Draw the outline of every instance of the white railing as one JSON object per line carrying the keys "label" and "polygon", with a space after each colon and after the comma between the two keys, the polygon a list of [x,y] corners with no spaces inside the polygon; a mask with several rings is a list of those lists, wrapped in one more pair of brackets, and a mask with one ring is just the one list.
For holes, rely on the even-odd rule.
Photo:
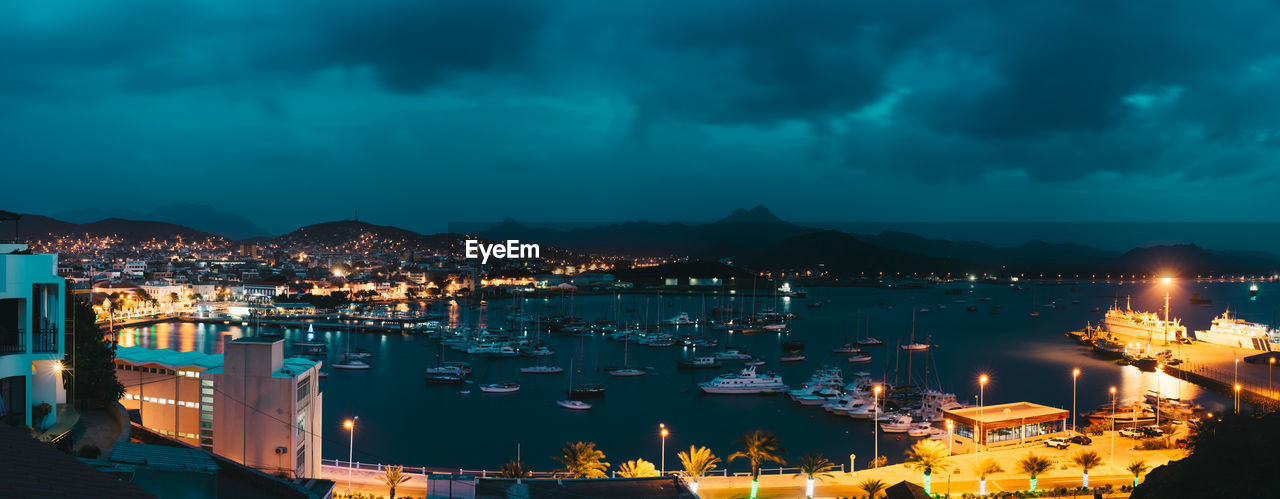
{"label": "white railing", "polygon": [[[445,474],[468,475],[483,478],[497,478],[501,476],[501,471],[457,469],[456,473],[451,469],[404,466],[402,471],[406,473],[413,473],[426,475],[435,474]],[[345,469],[350,468],[355,470],[383,472],[388,465],[373,463],[351,462],[333,459],[321,459],[322,466],[332,466]],[[778,468],[761,468],[760,475],[768,475],[799,474],[801,469],[795,467],[780,467]],[[707,473],[705,476],[750,476],[750,471],[730,473],[728,469],[717,469]],[[558,478],[558,474],[551,472],[531,472],[531,478]],[[845,473],[845,468],[843,463],[825,468],[822,472],[834,472]],[[678,476],[684,476],[681,471],[669,471],[667,475]],[[611,476],[618,477],[617,472],[613,471]]]}

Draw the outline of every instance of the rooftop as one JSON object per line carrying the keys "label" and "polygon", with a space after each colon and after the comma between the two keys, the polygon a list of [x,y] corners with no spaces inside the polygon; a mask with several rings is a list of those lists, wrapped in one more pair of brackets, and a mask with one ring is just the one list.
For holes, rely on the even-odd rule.
{"label": "rooftop", "polygon": [[[169,349],[152,349],[140,346],[122,347],[117,349],[117,359],[134,364],[154,364],[174,370],[189,367],[197,367],[210,374],[222,374],[224,360],[223,354],[208,354],[196,351],[180,352]],[[302,357],[288,357],[283,359],[281,370],[273,373],[273,377],[291,378],[317,365],[320,361]],[[278,339],[248,338],[241,338],[232,341],[255,343],[282,341]]]}
{"label": "rooftop", "polygon": [[1065,410],[1028,402],[1015,402],[1005,404],[989,405],[981,407],[968,407],[960,409],[944,411],[945,413],[966,418],[979,422],[988,423],[1020,419],[1027,419],[1068,413]]}

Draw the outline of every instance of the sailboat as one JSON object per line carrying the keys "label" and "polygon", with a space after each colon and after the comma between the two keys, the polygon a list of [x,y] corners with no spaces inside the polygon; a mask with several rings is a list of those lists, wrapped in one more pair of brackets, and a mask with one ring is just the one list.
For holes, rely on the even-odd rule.
{"label": "sailboat", "polygon": [[908,344],[899,346],[902,350],[911,351],[920,351],[929,349],[930,345],[926,343],[918,343],[914,340],[915,326],[915,314],[913,309],[912,320],[912,327],[911,336]]}
{"label": "sailboat", "polygon": [[609,372],[611,376],[620,377],[632,377],[647,375],[646,371],[638,369],[627,367],[629,363],[629,346],[632,341],[624,341],[624,360],[623,367],[619,369],[614,369]]}
{"label": "sailboat", "polygon": [[581,342],[580,351],[579,367],[577,371],[579,382],[578,386],[572,384],[573,376],[570,376],[570,386],[565,391],[570,399],[590,398],[603,397],[605,394],[605,387],[598,383],[581,383],[582,379],[582,371],[581,366],[584,362],[585,339]]}
{"label": "sailboat", "polygon": [[297,340],[293,341],[294,346],[307,347],[327,347],[327,342],[315,340],[314,325],[310,324],[307,331],[306,340]]}
{"label": "sailboat", "polygon": [[347,334],[347,349],[340,361],[332,364],[332,369],[349,370],[367,370],[372,367],[362,360],[352,357],[350,347],[350,339],[353,334],[349,328]]}
{"label": "sailboat", "polygon": [[869,312],[866,316],[866,326],[864,329],[864,337],[856,341],[859,346],[879,346],[883,345],[883,341],[869,335],[870,331],[870,315]]}
{"label": "sailboat", "polygon": [[[542,358],[547,355],[540,355],[535,353],[536,362],[534,366],[526,366],[520,368],[520,372],[526,374],[556,374],[561,373],[565,370],[558,365],[542,365]],[[536,338],[537,343],[541,345],[541,339],[540,314],[535,321]]]}

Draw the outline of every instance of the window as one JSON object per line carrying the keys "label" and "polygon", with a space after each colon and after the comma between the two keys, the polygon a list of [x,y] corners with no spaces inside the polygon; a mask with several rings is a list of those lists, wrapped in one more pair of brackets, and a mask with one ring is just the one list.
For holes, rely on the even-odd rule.
{"label": "window", "polygon": [[213,426],[211,422],[207,422],[203,421],[199,423],[201,429],[207,429],[212,430]]}
{"label": "window", "polygon": [[305,376],[299,380],[297,386],[297,401],[302,402],[310,393],[310,376]]}
{"label": "window", "polygon": [[204,387],[213,387],[214,385],[214,381],[212,380],[201,380],[201,385]]}
{"label": "window", "polygon": [[305,466],[305,445],[299,445],[297,451],[296,456],[296,464],[295,472],[300,472]]}
{"label": "window", "polygon": [[296,420],[296,428],[300,438],[304,437],[307,430],[306,423],[306,412],[302,411],[298,413]]}
{"label": "window", "polygon": [[203,421],[212,421],[213,417],[214,416],[210,413],[201,413],[200,418]]}
{"label": "window", "polygon": [[212,396],[214,392],[215,391],[211,388],[202,388],[201,390],[201,394],[207,396]]}
{"label": "window", "polygon": [[956,423],[954,431],[956,435],[968,438],[973,440],[974,432],[974,427],[971,425],[963,423]]}

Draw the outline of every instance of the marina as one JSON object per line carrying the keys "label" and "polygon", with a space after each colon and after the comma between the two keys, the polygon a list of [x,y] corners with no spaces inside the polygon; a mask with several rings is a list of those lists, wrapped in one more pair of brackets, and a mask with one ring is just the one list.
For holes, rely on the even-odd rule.
{"label": "marina", "polygon": [[[1095,353],[1093,347],[1063,338],[1063,333],[1103,319],[1093,308],[1111,308],[1117,295],[1131,295],[1134,308],[1160,309],[1164,295],[1150,283],[1096,283],[1051,286],[952,283],[929,289],[813,288],[807,294],[826,303],[822,308],[806,308],[804,299],[780,298],[778,312],[795,314],[787,333],[744,334],[707,325],[667,325],[645,334],[699,337],[720,340],[717,347],[674,346],[646,348],[612,339],[630,336],[602,333],[541,334],[541,341],[555,355],[507,357],[465,353],[428,334],[349,333],[342,330],[315,330],[315,339],[325,345],[326,370],[341,360],[348,335],[372,354],[369,370],[335,372],[322,382],[328,408],[325,425],[340,425],[341,414],[360,414],[371,437],[355,450],[358,460],[430,465],[445,461],[472,468],[496,468],[494,449],[478,449],[460,435],[479,434],[531,448],[557,449],[567,435],[594,441],[610,453],[646,455],[657,453],[657,443],[642,432],[616,431],[619,425],[645,428],[663,422],[672,430],[668,446],[695,444],[727,449],[743,430],[770,427],[793,446],[836,455],[868,455],[873,444],[870,420],[878,411],[861,396],[843,399],[819,388],[808,394],[796,394],[820,367],[839,368],[845,380],[906,385],[909,357],[915,378],[929,377],[929,390],[954,395],[954,404],[977,405],[977,375],[990,374],[984,393],[987,404],[1026,399],[1052,407],[1071,408],[1071,368],[1083,370],[1077,389],[1080,411],[1110,403],[1109,386],[1117,386],[1119,400],[1139,402],[1154,389],[1177,400],[1193,400],[1211,411],[1232,406],[1229,398],[1176,378],[1171,367],[1148,373]],[[251,325],[170,322],[121,331],[120,344],[219,353],[221,337],[252,334]],[[911,303],[936,303],[953,288],[973,302],[989,296],[993,304],[1015,307],[1030,305],[1032,286],[1041,299],[1048,294],[1060,303],[1081,302],[1034,317],[1023,314],[970,314],[955,306],[915,316],[916,337],[929,337],[930,349],[910,352],[897,347],[911,341]],[[1242,283],[1184,283],[1174,291],[1174,303],[1184,303],[1193,291],[1245,317],[1265,317],[1277,305],[1265,291],[1251,302]],[[725,396],[703,393],[698,384],[745,369],[748,362],[762,362],[757,372],[775,371],[792,390],[784,395]],[[444,310],[447,325],[516,331],[520,323],[500,316],[520,308],[515,300],[493,300],[484,311],[459,305]],[[625,296],[576,296],[573,307],[584,321],[610,317],[634,298]],[[893,462],[923,432],[919,424],[934,417],[914,417],[901,433],[880,437],[880,451]],[[840,352],[858,333],[853,325],[858,315],[870,321],[860,335],[883,339],[881,345],[860,345],[871,361],[849,365],[850,352]],[[561,314],[568,305],[550,298],[524,300],[525,318]],[[1175,306],[1172,314],[1188,325],[1209,324],[1220,310]],[[566,389],[605,389],[586,406],[564,407]],[[804,341],[810,354],[803,362],[781,362],[784,342]],[[703,297],[664,297],[668,309],[700,310]],[[520,389],[498,395],[467,387],[518,381]],[[646,376],[610,377],[610,367],[626,365],[647,372]],[[324,458],[345,459],[343,444],[325,441]],[[286,339],[306,341],[306,328],[285,328]],[[368,392],[371,383],[399,386],[393,393]],[[525,454],[532,465],[547,469],[555,463]],[[396,406],[394,411],[369,411],[367,406]],[[1197,366],[1196,346],[1183,345]],[[291,355],[303,355],[302,347],[289,347]],[[531,331],[528,344],[539,343],[538,335]],[[423,430],[405,432],[406,424]],[[883,299],[898,306],[877,305]]]}

